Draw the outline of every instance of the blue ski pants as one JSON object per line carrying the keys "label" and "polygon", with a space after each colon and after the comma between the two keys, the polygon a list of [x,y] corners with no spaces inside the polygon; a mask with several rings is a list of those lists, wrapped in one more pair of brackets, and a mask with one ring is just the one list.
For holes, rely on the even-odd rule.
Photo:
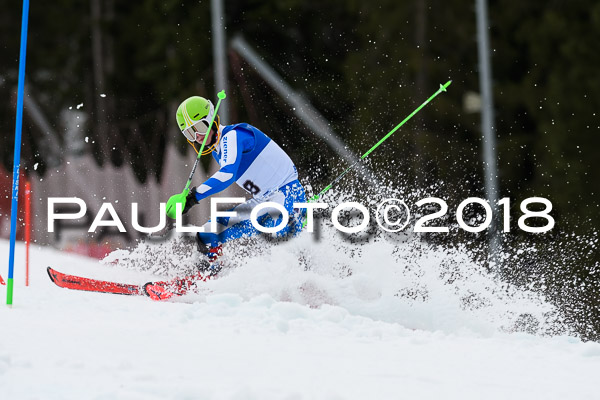
{"label": "blue ski pants", "polygon": [[[294,180],[278,189],[267,193],[259,197],[252,198],[241,204],[229,210],[238,213],[233,217],[220,217],[216,218],[217,226],[216,232],[211,232],[210,219],[204,226],[204,231],[197,234],[200,241],[210,247],[215,247],[233,240],[244,237],[251,237],[262,233],[251,224],[250,215],[254,207],[261,203],[268,202],[274,202],[283,205],[289,216],[289,223],[275,234],[278,238],[296,235],[302,230],[303,219],[306,213],[305,209],[294,209],[293,203],[302,203],[306,201],[304,188],[298,180]],[[264,227],[271,228],[279,225],[284,217],[277,208],[264,208],[256,218],[258,223]]]}

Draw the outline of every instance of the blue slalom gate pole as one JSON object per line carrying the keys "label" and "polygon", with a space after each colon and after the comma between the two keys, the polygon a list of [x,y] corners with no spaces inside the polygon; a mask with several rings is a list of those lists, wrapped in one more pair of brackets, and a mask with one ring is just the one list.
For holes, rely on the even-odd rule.
{"label": "blue slalom gate pole", "polygon": [[23,7],[21,33],[18,84],[15,139],[13,169],[13,177],[11,211],[10,247],[9,256],[9,267],[7,281],[7,305],[12,305],[13,294],[14,256],[15,251],[18,205],[18,196],[20,165],[20,157],[22,129],[23,106],[25,73],[27,36],[28,24],[29,0],[23,0]]}

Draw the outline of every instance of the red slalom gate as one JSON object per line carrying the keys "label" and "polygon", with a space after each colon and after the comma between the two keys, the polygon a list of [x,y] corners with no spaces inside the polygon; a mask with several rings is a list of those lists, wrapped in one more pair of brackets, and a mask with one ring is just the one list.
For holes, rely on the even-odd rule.
{"label": "red slalom gate", "polygon": [[25,187],[25,239],[26,257],[26,261],[25,265],[26,269],[25,282],[25,286],[29,286],[29,270],[30,250],[31,228],[31,185],[29,180],[26,180]]}
{"label": "red slalom gate", "polygon": [[[24,237],[26,253],[26,260],[25,264],[26,270],[25,281],[25,285],[29,287],[29,275],[30,253],[31,231],[31,185],[29,180],[25,180],[25,214]],[[6,283],[0,274],[0,285],[6,285]]]}

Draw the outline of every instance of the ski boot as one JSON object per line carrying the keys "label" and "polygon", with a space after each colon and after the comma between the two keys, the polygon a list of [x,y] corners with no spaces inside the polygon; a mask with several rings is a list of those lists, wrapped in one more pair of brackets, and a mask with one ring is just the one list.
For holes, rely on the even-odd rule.
{"label": "ski boot", "polygon": [[208,280],[212,276],[202,272],[198,272],[197,274],[185,277],[172,279],[167,281],[149,282],[144,285],[144,293],[154,300],[166,300],[176,295],[179,296],[185,295],[197,282],[203,282]]}
{"label": "ski boot", "polygon": [[208,276],[212,277],[216,275],[222,268],[222,264],[216,260],[223,255],[222,244],[214,247],[204,243],[197,234],[195,237],[198,251],[202,254],[206,256],[207,260],[202,260],[201,264],[198,267],[199,272]]}
{"label": "ski boot", "polygon": [[176,295],[181,296],[187,293],[194,285],[197,282],[205,281],[216,276],[222,268],[222,264],[216,260],[222,255],[222,249],[221,245],[215,247],[211,247],[201,242],[196,235],[197,240],[198,250],[205,255],[207,259],[202,260],[195,275],[179,278],[175,278],[169,281],[149,282],[144,285],[144,291],[148,296],[154,300],[166,300]]}

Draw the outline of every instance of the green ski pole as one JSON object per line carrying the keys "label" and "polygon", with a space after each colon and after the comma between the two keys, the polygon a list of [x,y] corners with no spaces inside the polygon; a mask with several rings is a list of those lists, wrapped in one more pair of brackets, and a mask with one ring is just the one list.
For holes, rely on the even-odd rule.
{"label": "green ski pole", "polygon": [[[311,198],[308,202],[312,202],[316,201],[328,191],[347,173],[355,167],[358,163],[364,159],[378,147],[402,126],[438,95],[442,92],[446,91],[447,87],[451,84],[452,80],[450,80],[442,86],[441,83],[439,89],[416,109],[408,116],[388,133],[371,148],[337,177],[328,185],[316,195]],[[304,224],[306,224],[305,220]]]}
{"label": "green ski pole", "polygon": [[171,196],[168,201],[166,207],[166,213],[170,218],[175,219],[176,215],[176,204],[178,203],[182,205],[182,210],[185,206],[186,198],[188,194],[190,185],[201,156],[211,129],[216,115],[222,100],[226,98],[226,94],[224,90],[217,93],[218,101],[213,114],[205,136],[190,174],[184,189],[181,193]]}

